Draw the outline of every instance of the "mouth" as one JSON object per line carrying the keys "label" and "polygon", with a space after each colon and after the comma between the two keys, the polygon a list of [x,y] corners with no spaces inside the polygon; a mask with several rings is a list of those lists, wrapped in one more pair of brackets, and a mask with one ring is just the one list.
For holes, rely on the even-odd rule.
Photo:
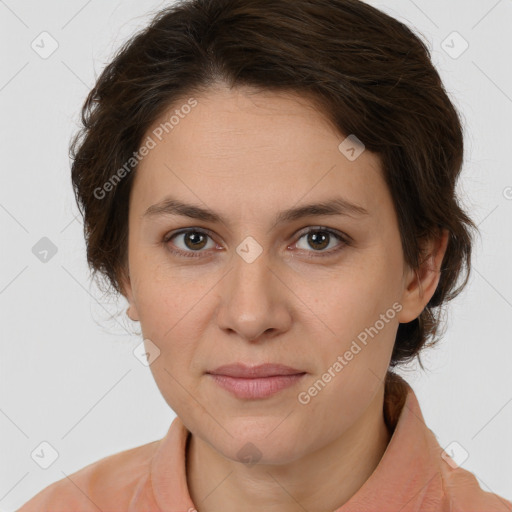
{"label": "mouth", "polygon": [[217,385],[226,390],[238,398],[251,400],[267,398],[285,389],[298,383],[304,376],[307,372],[283,365],[279,364],[266,364],[255,366],[247,366],[238,362],[237,364],[226,365],[219,367],[214,370],[207,372]]}

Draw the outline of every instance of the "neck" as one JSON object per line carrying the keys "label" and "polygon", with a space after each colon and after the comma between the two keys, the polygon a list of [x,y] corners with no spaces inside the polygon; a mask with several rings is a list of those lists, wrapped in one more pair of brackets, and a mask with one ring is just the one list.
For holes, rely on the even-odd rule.
{"label": "neck", "polygon": [[198,512],[212,512],[220,510],[227,512],[241,511],[254,512],[264,510],[271,512],[294,512],[306,510],[314,510],[320,512],[332,512],[347,502],[361,487],[377,466],[390,440],[390,434],[386,426],[383,413],[384,387],[381,387],[363,414],[351,428],[329,444],[285,465],[247,465],[227,459],[191,433],[187,450],[187,481],[189,492]]}

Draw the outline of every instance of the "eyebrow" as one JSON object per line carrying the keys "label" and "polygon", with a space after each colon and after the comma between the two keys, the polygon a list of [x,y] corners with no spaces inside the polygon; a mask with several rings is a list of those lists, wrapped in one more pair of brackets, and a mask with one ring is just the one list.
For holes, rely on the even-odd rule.
{"label": "eyebrow", "polygon": [[[312,203],[288,209],[281,212],[276,216],[273,227],[277,225],[297,220],[304,217],[319,216],[332,216],[341,215],[353,217],[358,217],[369,215],[369,212],[363,207],[350,202],[342,197],[338,197],[317,203]],[[146,218],[159,216],[176,215],[190,218],[207,222],[229,224],[221,215],[212,210],[195,205],[184,203],[172,197],[166,197],[161,201],[148,207],[142,217]]]}

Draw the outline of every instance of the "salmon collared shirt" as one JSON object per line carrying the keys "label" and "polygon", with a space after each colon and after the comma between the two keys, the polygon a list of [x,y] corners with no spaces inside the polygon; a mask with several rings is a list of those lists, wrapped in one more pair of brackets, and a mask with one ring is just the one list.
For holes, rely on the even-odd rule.
{"label": "salmon collared shirt", "polygon": [[[415,393],[407,382],[395,373],[388,372],[385,389],[384,417],[392,437],[378,465],[365,483],[347,502],[333,512],[512,512],[512,501],[481,489],[475,476],[457,465],[442,449],[433,433],[425,424]],[[189,494],[186,475],[186,459],[187,441],[190,434],[178,416],[172,422],[165,437],[160,440],[105,457],[46,487],[20,508],[17,512],[197,512]]]}

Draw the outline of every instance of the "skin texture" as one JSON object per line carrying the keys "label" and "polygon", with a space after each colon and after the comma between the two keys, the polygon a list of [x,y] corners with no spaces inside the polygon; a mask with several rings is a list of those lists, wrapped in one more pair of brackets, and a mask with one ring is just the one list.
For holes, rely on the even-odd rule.
{"label": "skin texture", "polygon": [[[383,418],[384,381],[399,323],[413,321],[422,311],[435,291],[448,238],[447,232],[424,246],[428,254],[423,267],[416,272],[405,265],[395,211],[376,156],[367,150],[352,162],[337,148],[344,139],[306,99],[292,94],[218,86],[197,97],[198,104],[140,162],[133,185],[129,210],[128,278],[123,285],[131,319],[140,322],[143,336],[157,346],[161,353],[149,366],[163,397],[193,434],[188,451],[187,475],[190,494],[199,511],[332,511],[346,502],[373,472],[390,439]],[[220,387],[204,372],[238,360],[250,365],[268,362],[283,363],[307,373],[298,384],[262,400],[241,400]],[[275,216],[282,210],[340,196],[367,209],[369,215],[306,217],[274,226]],[[349,349],[354,339],[390,309],[395,314],[307,404],[298,403],[298,393],[306,391]],[[223,224],[177,216],[143,216],[145,210],[170,194],[179,200],[216,211],[226,220]],[[263,252],[250,264],[235,251],[248,235],[257,241]],[[323,227],[350,236],[349,245],[328,234],[325,242],[308,240],[307,229]],[[210,233],[201,243],[182,234],[165,243],[164,237],[182,228],[202,228]],[[237,452],[249,443],[257,447],[259,458],[256,465],[242,463]],[[170,247],[198,255],[194,258],[171,254]],[[166,120],[179,105],[175,104],[154,126]]]}

